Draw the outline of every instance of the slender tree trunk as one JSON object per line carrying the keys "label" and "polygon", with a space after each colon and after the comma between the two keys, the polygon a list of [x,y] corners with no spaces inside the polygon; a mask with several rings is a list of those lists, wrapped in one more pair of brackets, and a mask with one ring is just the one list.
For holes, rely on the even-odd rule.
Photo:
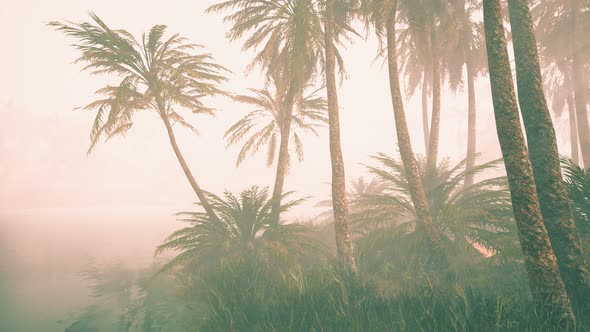
{"label": "slender tree trunk", "polygon": [[576,118],[578,126],[579,140],[581,148],[584,167],[590,167],[590,125],[588,120],[585,91],[585,85],[587,82],[584,73],[582,53],[578,36],[588,32],[582,32],[578,21],[580,9],[579,0],[569,0],[570,9],[571,25],[572,32],[571,37],[572,74],[574,88],[574,95],[576,110]]}
{"label": "slender tree trunk", "polygon": [[517,79],[518,97],[525,127],[532,166],[542,215],[553,249],[558,260],[559,269],[570,298],[575,309],[580,310],[583,304],[590,299],[590,274],[588,270],[588,263],[583,251],[582,243],[578,235],[572,212],[571,205],[562,176],[555,132],[544,93],[536,40],[534,33],[533,21],[526,0],[508,0],[516,67]]}
{"label": "slender tree trunk", "polygon": [[562,324],[573,326],[575,319],[567,293],[559,272],[557,261],[552,249],[542,217],[536,190],[533,173],[520,123],[516,98],[513,83],[502,19],[502,9],[499,0],[483,0],[484,24],[491,86],[498,136],[506,168],[515,218],[521,246],[525,259],[525,266],[527,270],[533,299],[537,308]]}
{"label": "slender tree trunk", "polygon": [[[476,155],[476,116],[477,118],[476,109],[475,80],[475,75],[471,59],[469,59],[470,55],[467,55],[467,74],[468,96],[468,130],[467,149],[466,170],[469,171],[475,167]],[[466,175],[465,184],[465,188],[474,184],[474,174],[471,172]]]}
{"label": "slender tree trunk", "polygon": [[346,194],[345,179],[345,170],[341,147],[339,117],[339,110],[337,94],[336,71],[336,57],[334,41],[334,29],[333,25],[334,9],[334,0],[327,0],[326,5],[325,30],[324,41],[326,64],[326,81],[329,123],[329,140],[332,170],[332,197],[337,251],[340,259],[352,270],[356,272],[356,264],[352,246],[350,226],[348,219],[348,204]]}
{"label": "slender tree trunk", "polygon": [[425,65],[424,68],[422,87],[422,116],[423,134],[425,146],[425,152],[428,156],[429,142],[429,127],[428,104],[428,82],[427,69]]}
{"label": "slender tree trunk", "polygon": [[209,218],[213,220],[218,220],[218,218],[210,204],[205,194],[197,183],[177,144],[174,132],[169,120],[166,115],[161,114],[161,117],[165,125],[168,134],[169,140],[172,146],[174,152],[180,164],[183,171],[195,193],[196,194]]}
{"label": "slender tree trunk", "polygon": [[476,75],[473,63],[471,46],[469,42],[472,38],[473,30],[472,32],[470,19],[467,14],[466,7],[465,9],[466,3],[464,0],[459,3],[464,27],[463,29],[464,39],[464,54],[466,66],[466,72],[468,96],[468,117],[467,140],[466,169],[467,173],[465,179],[465,187],[469,187],[473,185],[474,181],[474,172],[468,172],[475,167],[476,155],[476,106],[475,83],[475,77]]}
{"label": "slender tree trunk", "polygon": [[576,116],[575,105],[573,99],[572,92],[569,92],[566,100],[568,109],[569,122],[570,126],[570,132],[571,152],[572,160],[574,164],[580,166],[581,162],[579,152],[578,129]]}
{"label": "slender tree trunk", "polygon": [[432,217],[415,157],[413,152],[405,114],[402,95],[399,80],[395,23],[397,11],[397,0],[394,0],[393,11],[387,26],[387,34],[388,66],[390,87],[398,144],[408,183],[412,200],[419,225],[424,227],[432,243],[434,251],[440,251],[442,245],[439,233],[436,230],[433,223]]}
{"label": "slender tree trunk", "polygon": [[289,168],[289,147],[290,133],[294,103],[295,89],[295,85],[292,81],[284,101],[281,103],[281,107],[284,107],[284,116],[285,116],[282,128],[280,128],[280,142],[274,186],[271,201],[271,219],[274,223],[278,223],[280,220],[280,215],[281,199],[286,175]]}
{"label": "slender tree trunk", "polygon": [[435,169],[437,164],[439,142],[440,130],[441,94],[440,53],[437,28],[436,24],[436,20],[433,16],[432,20],[431,31],[432,65],[432,107],[431,122],[429,140],[429,145],[427,157],[427,168],[431,170]]}

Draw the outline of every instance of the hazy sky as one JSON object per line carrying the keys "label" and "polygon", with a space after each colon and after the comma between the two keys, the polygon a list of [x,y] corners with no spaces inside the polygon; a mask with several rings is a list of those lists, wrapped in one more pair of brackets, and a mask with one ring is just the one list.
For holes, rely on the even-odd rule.
{"label": "hazy sky", "polygon": [[[44,25],[51,20],[88,20],[87,11],[94,11],[112,28],[124,28],[137,35],[156,24],[167,24],[169,33],[179,33],[194,42],[205,45],[217,61],[234,72],[225,89],[239,94],[249,87],[260,88],[263,83],[257,73],[244,78],[244,70],[253,54],[241,52],[241,42],[231,43],[224,38],[227,27],[219,15],[205,14],[203,10],[216,1],[167,1],[107,0],[97,1],[13,1],[0,12],[0,30],[4,32],[0,87],[0,206],[5,212],[14,209],[49,208],[73,209],[78,208],[105,209],[145,206],[160,207],[167,210],[190,209],[195,198],[173,154],[163,127],[155,115],[148,113],[138,116],[134,127],[125,138],[118,138],[98,146],[90,157],[86,155],[90,128],[94,114],[73,109],[92,101],[96,90],[113,79],[80,73],[81,65],[73,63],[78,53],[69,46],[72,41]],[[343,52],[350,78],[339,89],[343,154],[348,179],[362,175],[369,155],[379,152],[397,154],[393,117],[389,94],[386,69],[380,60],[374,61],[377,48],[376,40],[358,40]],[[240,168],[234,168],[238,147],[226,149],[222,133],[249,109],[222,97],[208,100],[209,105],[219,110],[215,118],[189,115],[189,121],[199,129],[200,136],[177,129],[179,144],[202,188],[220,194],[225,188],[234,191],[253,185],[270,186],[274,178],[274,168],[265,168],[264,155],[247,160]],[[319,137],[305,138],[305,162],[294,164],[286,183],[286,189],[295,190],[302,196],[314,196],[307,207],[329,195],[330,165],[327,135],[326,131]],[[467,108],[466,94],[444,93],[441,129],[441,157],[448,156],[455,160],[463,159],[466,150]],[[489,88],[485,78],[478,81],[478,149],[486,160],[499,156]],[[406,110],[415,151],[423,154],[424,146],[422,136],[419,100],[406,101]],[[562,143],[567,136],[567,119],[561,119],[556,122]],[[310,210],[302,207],[296,215],[311,215]],[[569,146],[563,143],[560,151],[569,154]]]}

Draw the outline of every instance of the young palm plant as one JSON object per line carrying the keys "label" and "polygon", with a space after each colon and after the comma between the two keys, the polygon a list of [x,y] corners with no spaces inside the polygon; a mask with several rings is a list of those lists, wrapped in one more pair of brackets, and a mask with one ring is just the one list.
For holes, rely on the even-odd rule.
{"label": "young palm plant", "polygon": [[[461,259],[456,268],[465,263],[465,258],[484,260],[484,256],[518,257],[518,247],[507,181],[504,176],[490,178],[477,182],[468,188],[463,185],[465,178],[493,170],[501,164],[500,160],[493,161],[465,170],[465,160],[452,167],[448,160],[443,160],[436,169],[427,171],[426,160],[420,160],[419,169],[432,215],[435,228],[443,242],[445,250],[461,254]],[[373,157],[380,166],[368,166],[369,171],[385,186],[382,192],[359,196],[356,205],[361,207],[354,216],[353,229],[359,238],[359,250],[360,260],[370,270],[375,269],[386,273],[415,270],[423,268],[432,252],[427,249],[428,237],[418,218],[412,202],[410,188],[403,164],[383,153]]]}
{"label": "young palm plant", "polygon": [[138,40],[125,30],[114,30],[107,26],[97,15],[89,13],[93,22],[74,23],[70,22],[51,22],[49,25],[75,39],[74,47],[82,54],[76,61],[85,64],[84,70],[88,70],[93,74],[115,74],[120,80],[119,84],[114,86],[108,85],[96,92],[105,98],[96,100],[85,106],[84,110],[96,111],[96,117],[90,134],[91,142],[89,154],[102,137],[108,139],[118,135],[124,135],[134,124],[134,115],[141,111],[155,112],[161,119],[165,127],[174,152],[188,180],[210,218],[217,218],[207,198],[192,174],[177,144],[173,126],[178,125],[196,131],[194,127],[180,114],[180,109],[187,109],[196,114],[213,114],[214,110],[204,105],[202,101],[203,97],[225,93],[217,86],[227,79],[222,75],[228,70],[215,62],[210,54],[193,52],[202,46],[189,43],[186,39],[177,34],[165,38],[166,25],[155,25]]}
{"label": "young palm plant", "polygon": [[[260,189],[255,186],[241,192],[238,197],[227,191],[223,198],[210,193],[208,195],[212,207],[219,218],[211,218],[207,213],[191,212],[178,213],[190,225],[173,233],[156,250],[157,255],[170,250],[181,252],[162,267],[163,272],[179,269],[196,268],[203,271],[219,268],[220,265],[252,260],[263,264],[265,269],[277,271],[286,276],[290,271],[298,266],[299,259],[310,251],[317,251],[319,245],[304,235],[305,227],[297,224],[273,223],[271,211],[271,204],[267,189]],[[285,201],[281,206],[281,211],[286,212],[303,201],[303,199]],[[290,196],[292,192],[283,194],[283,198]]]}
{"label": "young palm plant", "polygon": [[[225,134],[228,146],[245,140],[237,158],[236,166],[243,162],[247,155],[257,153],[262,146],[268,145],[267,156],[267,166],[271,167],[275,159],[278,142],[282,136],[281,131],[285,130],[284,124],[286,116],[283,106],[283,96],[279,87],[271,90],[267,87],[263,89],[250,89],[251,95],[237,95],[232,98],[239,102],[256,108],[230,127]],[[310,132],[318,136],[318,129],[327,123],[327,107],[325,98],[316,96],[317,90],[304,95],[296,100],[291,120],[292,124],[290,134],[291,146],[294,146],[298,161],[303,161],[303,145],[301,139],[301,132]],[[289,153],[287,164],[292,160]]]}

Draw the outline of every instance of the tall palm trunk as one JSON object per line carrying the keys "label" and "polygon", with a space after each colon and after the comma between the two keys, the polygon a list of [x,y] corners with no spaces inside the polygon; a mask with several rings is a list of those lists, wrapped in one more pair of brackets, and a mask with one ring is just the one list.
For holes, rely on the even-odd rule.
{"label": "tall palm trunk", "polygon": [[326,83],[329,121],[329,140],[332,170],[332,198],[337,252],[340,259],[350,268],[356,272],[356,263],[352,246],[350,226],[348,218],[348,204],[346,196],[345,177],[344,161],[342,155],[340,135],[338,100],[337,95],[336,72],[336,57],[334,41],[334,29],[333,25],[334,11],[334,0],[327,0],[325,11],[325,28],[324,35]]}
{"label": "tall palm trunk", "polygon": [[295,89],[295,84],[292,82],[289,88],[286,96],[284,102],[280,104],[283,108],[284,116],[284,120],[280,129],[280,142],[274,186],[271,201],[271,219],[274,223],[278,223],[280,219],[281,201],[285,179],[289,166],[289,147],[290,133],[294,103]]}
{"label": "tall palm trunk", "polygon": [[[468,133],[467,146],[466,169],[468,171],[472,170],[475,166],[476,156],[476,142],[477,138],[476,133],[476,118],[477,120],[476,107],[475,82],[475,75],[472,62],[469,55],[467,55],[467,74],[468,96],[468,127],[467,129]],[[474,184],[474,176],[473,172],[469,172],[466,176],[465,181],[465,188]]]}
{"label": "tall palm trunk", "polygon": [[582,156],[584,163],[584,167],[590,167],[590,125],[588,120],[585,91],[585,85],[587,82],[584,73],[583,63],[579,38],[584,33],[588,33],[582,31],[579,22],[579,15],[580,9],[579,0],[569,0],[569,8],[571,19],[571,27],[572,31],[571,40],[572,72],[572,76],[574,87],[574,95],[576,111],[576,118],[578,126],[579,141],[581,146]]}
{"label": "tall palm trunk", "polygon": [[427,69],[425,65],[424,67],[423,79],[422,86],[422,117],[423,133],[425,148],[426,155],[428,155],[429,143],[429,127],[428,104],[428,82]]}
{"label": "tall palm trunk", "polygon": [[528,146],[542,215],[553,249],[558,260],[559,269],[570,298],[575,309],[581,309],[582,305],[590,298],[590,274],[588,270],[588,262],[583,252],[582,243],[578,235],[573,217],[571,206],[562,176],[555,132],[545,97],[532,18],[526,0],[508,0],[516,66],[518,97],[528,140]]}
{"label": "tall palm trunk", "polygon": [[432,217],[416,161],[413,152],[405,114],[400,84],[397,55],[396,34],[395,25],[397,10],[397,0],[393,0],[393,10],[386,28],[388,65],[390,87],[398,144],[402,161],[408,182],[409,188],[417,219],[425,229],[432,243],[435,250],[441,249],[441,240],[439,234],[434,227]]}
{"label": "tall palm trunk", "polygon": [[475,83],[475,77],[476,75],[473,62],[471,46],[469,42],[472,38],[473,30],[472,32],[470,19],[467,14],[466,5],[466,1],[462,0],[459,4],[459,8],[463,22],[464,50],[464,54],[466,66],[466,72],[468,96],[468,117],[467,140],[466,169],[467,173],[465,179],[465,187],[470,187],[474,182],[474,174],[469,171],[475,167],[476,151],[476,106]]}
{"label": "tall palm trunk", "polygon": [[205,211],[211,220],[218,220],[218,218],[210,204],[205,194],[196,181],[178,146],[172,126],[167,116],[161,113],[161,117],[165,125],[171,145],[185,175],[198,198]]}
{"label": "tall palm trunk", "polygon": [[579,154],[579,147],[576,112],[572,92],[569,92],[566,101],[568,109],[569,122],[570,126],[570,134],[571,152],[572,160],[574,164],[580,166],[581,162]]}
{"label": "tall palm trunk", "polygon": [[427,169],[432,170],[436,167],[437,163],[438,152],[440,131],[441,94],[440,53],[437,28],[436,25],[436,20],[433,16],[430,29],[431,35],[432,63],[432,109],[428,151],[427,156]]}
{"label": "tall palm trunk", "polygon": [[534,302],[538,309],[549,314],[557,320],[563,319],[564,324],[573,324],[575,320],[567,293],[559,272],[556,258],[553,252],[542,217],[536,192],[532,168],[526,148],[518,112],[502,19],[502,9],[499,0],[483,0],[484,24],[492,95],[498,136],[506,168],[515,218],[521,246],[525,259],[525,265]]}

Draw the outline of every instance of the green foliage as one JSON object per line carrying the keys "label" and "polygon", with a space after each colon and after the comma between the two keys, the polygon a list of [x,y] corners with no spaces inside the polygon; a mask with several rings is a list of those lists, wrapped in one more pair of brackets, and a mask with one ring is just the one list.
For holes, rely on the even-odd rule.
{"label": "green foliage", "polygon": [[157,113],[165,122],[182,126],[196,132],[196,130],[179,112],[178,108],[187,109],[194,113],[212,114],[214,110],[204,105],[203,97],[225,93],[217,85],[227,80],[223,75],[228,70],[215,63],[211,55],[204,53],[194,54],[194,50],[203,47],[192,43],[177,34],[165,38],[166,25],[155,25],[138,40],[126,30],[114,30],[107,26],[97,15],[89,13],[93,22],[74,23],[70,22],[50,22],[51,26],[76,40],[74,47],[82,53],[76,62],[85,64],[84,69],[94,74],[112,74],[121,80],[116,86],[107,85],[96,92],[105,98],[93,101],[81,109],[97,112],[90,136],[91,140],[89,154],[101,138],[109,139],[117,135],[124,135],[133,125],[133,117],[136,112],[149,110]]}
{"label": "green foliage", "polygon": [[[465,177],[471,174],[477,175],[498,168],[500,160],[484,163],[466,172],[463,161],[452,167],[447,160],[442,161],[435,170],[425,170],[425,160],[419,160],[419,169],[435,227],[444,241],[444,246],[448,253],[451,270],[461,269],[472,264],[482,262],[486,256],[492,256],[487,260],[501,262],[513,262],[521,257],[506,180],[503,176],[481,180],[468,188],[463,185]],[[429,248],[427,235],[417,219],[403,165],[384,153],[373,157],[379,166],[368,166],[369,171],[374,175],[382,187],[381,192],[360,195],[354,202],[353,229],[356,234],[359,259],[360,264],[365,264],[364,269],[394,280],[415,280],[421,275],[426,276],[425,270],[431,255]]]}
{"label": "green foliage", "polygon": [[[189,225],[175,232],[168,237],[165,243],[158,247],[156,254],[171,250],[181,252],[163,267],[164,272],[179,268],[187,268],[208,271],[221,265],[247,261],[253,259],[270,269],[278,270],[286,277],[298,264],[300,259],[310,252],[319,253],[320,245],[304,236],[305,226],[295,224],[275,223],[271,217],[271,206],[267,189],[260,189],[256,186],[241,192],[238,197],[226,191],[223,199],[213,194],[208,194],[212,207],[219,218],[211,219],[206,213],[190,212],[179,213]],[[284,200],[293,193],[284,193],[280,211],[285,212],[302,202],[302,200]]]}
{"label": "green foliage", "polygon": [[569,197],[573,204],[574,217],[578,231],[584,241],[585,245],[586,254],[588,254],[590,247],[590,173],[589,169],[584,169],[575,164],[570,159],[562,159],[562,168],[565,176],[564,178]]}

